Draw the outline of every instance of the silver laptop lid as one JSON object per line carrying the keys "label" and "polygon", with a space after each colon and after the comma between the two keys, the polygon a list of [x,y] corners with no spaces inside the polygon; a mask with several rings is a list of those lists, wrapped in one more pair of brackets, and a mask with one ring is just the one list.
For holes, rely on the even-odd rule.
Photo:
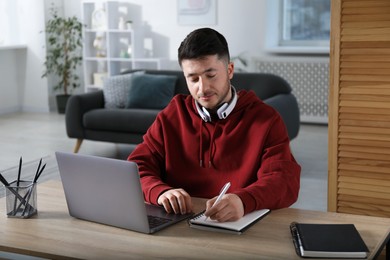
{"label": "silver laptop lid", "polygon": [[127,161],[93,156],[60,152],[56,152],[56,156],[61,178],[70,215],[77,218],[109,225],[145,233],[150,233],[147,215],[137,167],[135,163]]}

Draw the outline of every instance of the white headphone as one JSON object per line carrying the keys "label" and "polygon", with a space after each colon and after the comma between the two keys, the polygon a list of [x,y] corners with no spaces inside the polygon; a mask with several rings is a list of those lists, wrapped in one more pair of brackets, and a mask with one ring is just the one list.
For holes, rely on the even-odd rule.
{"label": "white headphone", "polygon": [[[217,114],[219,119],[225,119],[233,110],[237,102],[237,96],[235,88],[232,86],[231,85],[233,96],[233,98],[231,102],[229,103],[225,103],[217,110]],[[206,108],[202,107],[202,109],[196,100],[195,99],[195,104],[198,112],[202,119],[206,122],[210,122],[212,121],[210,113],[208,112]]]}

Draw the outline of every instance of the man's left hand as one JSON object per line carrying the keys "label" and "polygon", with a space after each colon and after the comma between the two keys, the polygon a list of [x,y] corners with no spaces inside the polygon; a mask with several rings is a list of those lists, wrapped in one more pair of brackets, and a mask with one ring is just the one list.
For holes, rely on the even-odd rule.
{"label": "man's left hand", "polygon": [[213,206],[214,202],[216,201],[217,197],[211,199],[206,202],[206,207],[205,216],[211,218],[209,219],[215,220],[221,222],[231,221],[235,221],[241,218],[244,214],[244,207],[242,202],[240,198],[235,194],[225,194],[222,198],[217,204]]}

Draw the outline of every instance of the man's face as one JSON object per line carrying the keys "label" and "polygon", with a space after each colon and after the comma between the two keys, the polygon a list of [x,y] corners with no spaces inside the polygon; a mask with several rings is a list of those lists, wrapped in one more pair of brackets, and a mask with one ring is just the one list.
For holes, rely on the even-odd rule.
{"label": "man's face", "polygon": [[227,102],[229,102],[232,96],[230,85],[230,80],[233,76],[234,67],[233,63],[227,63],[223,59],[219,60],[217,55],[210,55],[200,58],[202,59],[186,59],[182,61],[181,66],[190,92],[193,98],[202,106],[212,111],[217,109],[220,104]]}

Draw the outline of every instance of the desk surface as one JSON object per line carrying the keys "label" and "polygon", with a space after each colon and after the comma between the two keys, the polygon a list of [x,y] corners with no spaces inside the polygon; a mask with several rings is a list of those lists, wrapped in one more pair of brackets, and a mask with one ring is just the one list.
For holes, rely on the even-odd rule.
{"label": "desk surface", "polygon": [[[233,258],[238,259],[260,257],[268,259],[301,259],[296,255],[288,225],[293,221],[312,223],[354,223],[370,250],[372,256],[381,247],[389,232],[390,218],[371,217],[325,212],[319,212],[289,208],[273,211],[241,235],[234,235],[193,229],[184,221],[152,235],[148,235],[76,219],[69,216],[61,182],[57,181],[50,181],[38,185],[38,215],[29,219],[21,219],[7,218],[5,211],[5,198],[0,199],[0,250],[4,251],[49,258],[117,259],[122,258],[151,258],[155,257],[166,258]],[[194,199],[195,212],[201,211],[204,207],[204,201],[200,199]]]}

